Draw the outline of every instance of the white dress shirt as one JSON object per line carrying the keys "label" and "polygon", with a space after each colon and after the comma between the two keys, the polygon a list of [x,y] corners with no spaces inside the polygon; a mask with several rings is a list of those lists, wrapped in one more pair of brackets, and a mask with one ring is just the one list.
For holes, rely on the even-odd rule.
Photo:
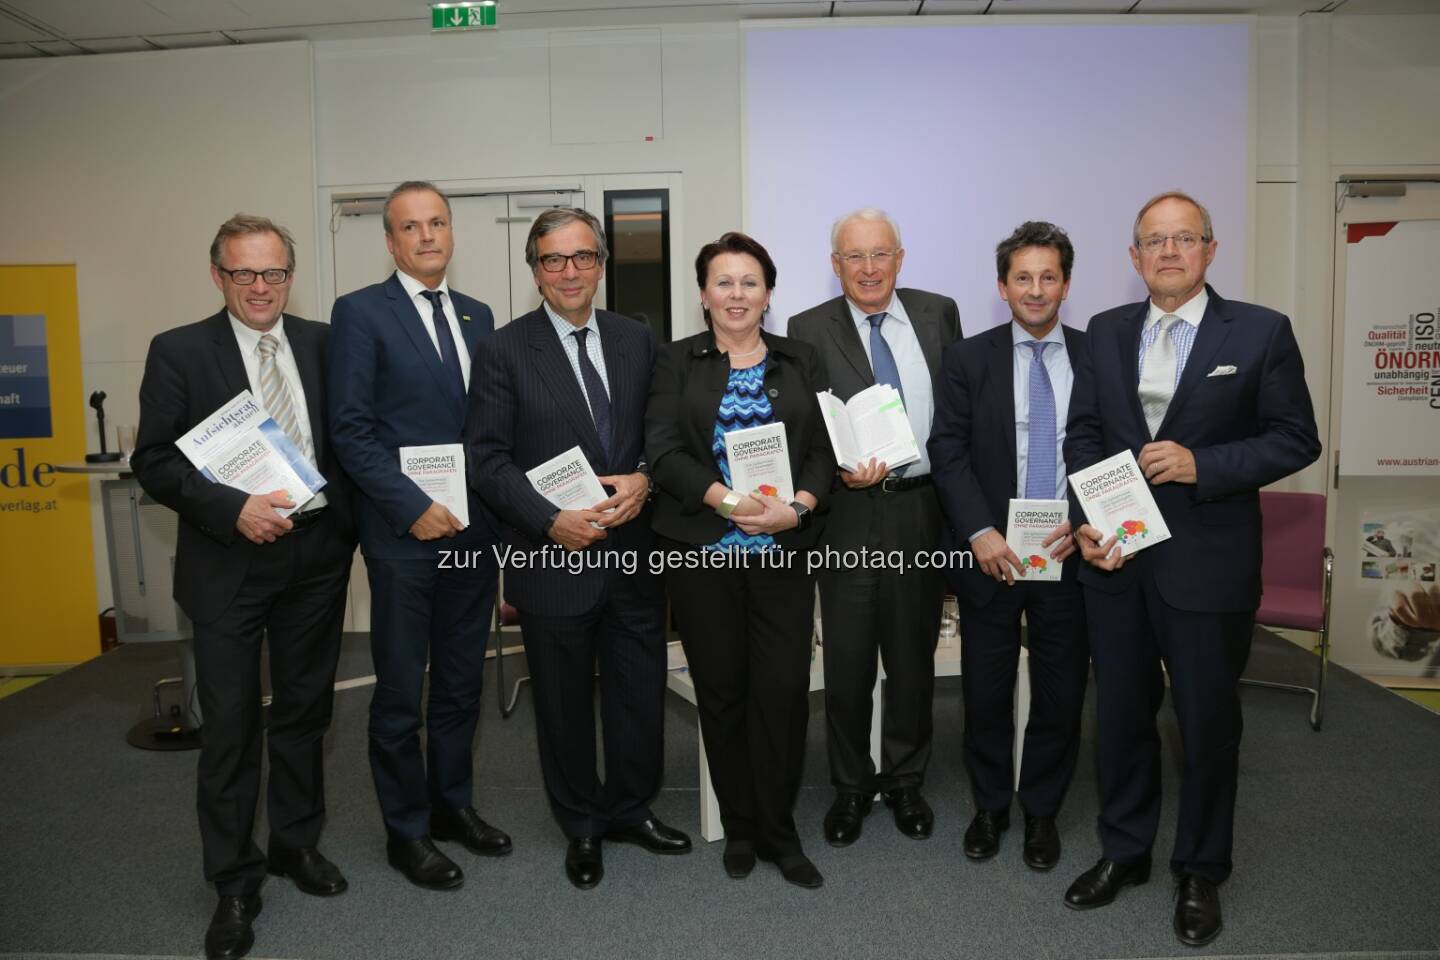
{"label": "white dress shirt", "polygon": [[[431,302],[422,294],[430,289],[398,268],[395,274],[408,295],[420,318],[439,356],[443,358],[433,320],[433,310]],[[447,319],[460,361],[464,386],[468,393],[471,369],[471,357],[461,332],[457,316],[446,280],[442,280],[436,289],[441,295],[442,308]]]}
{"label": "white dress shirt", "polygon": [[[264,400],[260,385],[260,339],[266,332],[278,341],[275,357],[278,370],[289,389],[296,419],[296,426],[303,442],[302,454],[318,469],[314,441],[304,389],[293,354],[284,331],[283,314],[271,329],[263,333],[245,325],[227,311],[228,317],[240,351],[251,391],[257,402],[263,406]],[[327,502],[323,490],[301,506],[301,512],[309,512],[326,506]]]}
{"label": "white dress shirt", "polygon": [[[911,478],[930,474],[930,463],[926,446],[931,428],[934,408],[930,372],[913,326],[896,292],[884,312],[888,315],[881,326],[881,334],[893,354],[900,376],[906,414],[919,447],[920,459],[905,466],[905,477]],[[870,325],[867,313],[847,298],[846,302],[873,372],[873,358],[870,354]]]}

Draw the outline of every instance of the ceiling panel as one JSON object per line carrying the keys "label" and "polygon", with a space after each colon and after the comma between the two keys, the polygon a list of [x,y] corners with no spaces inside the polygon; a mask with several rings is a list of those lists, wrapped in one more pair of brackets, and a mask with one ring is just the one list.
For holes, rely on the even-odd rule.
{"label": "ceiling panel", "polygon": [[235,41],[218,32],[153,35],[147,35],[147,39],[166,49],[179,49],[203,47],[232,45]]}
{"label": "ceiling panel", "polygon": [[25,43],[0,43],[0,59],[31,58],[40,56],[34,48]]}
{"label": "ceiling panel", "polygon": [[838,17],[849,16],[906,16],[914,14],[919,5],[918,0],[838,0],[833,5],[833,15]]}
{"label": "ceiling panel", "polygon": [[1309,11],[1324,10],[1334,0],[1140,0],[1133,12],[1141,14],[1174,14],[1178,13],[1296,15]]}
{"label": "ceiling panel", "polygon": [[29,46],[46,54],[60,56],[80,55],[86,53],[83,49],[68,41],[62,40],[58,41],[30,42]]}
{"label": "ceiling panel", "polygon": [[32,28],[28,25],[0,10],[0,43],[11,43],[35,40],[46,40],[54,38]]}
{"label": "ceiling panel", "polygon": [[[187,29],[187,25],[179,23],[142,0],[4,0],[7,5],[39,23],[54,28],[59,35],[73,37],[108,37],[132,35],[148,32],[172,32]],[[203,8],[213,5],[214,0],[195,0],[195,7]]]}
{"label": "ceiling panel", "polygon": [[1038,14],[1113,14],[1127,12],[1136,0],[995,0],[989,6],[987,11],[989,15]]}
{"label": "ceiling panel", "polygon": [[156,50],[155,46],[138,37],[118,37],[116,38],[106,38],[84,39],[76,41],[77,45],[92,53],[109,53],[151,51]]}
{"label": "ceiling panel", "polygon": [[982,12],[989,4],[990,0],[925,0],[919,12],[923,15],[973,14]]}

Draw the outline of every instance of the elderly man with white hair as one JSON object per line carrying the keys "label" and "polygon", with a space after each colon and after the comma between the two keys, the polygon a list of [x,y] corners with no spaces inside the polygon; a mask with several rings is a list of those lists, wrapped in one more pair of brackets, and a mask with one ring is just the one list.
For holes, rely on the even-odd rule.
{"label": "elderly man with white hair", "polygon": [[[788,336],[815,345],[824,360],[832,392],[843,401],[877,383],[889,383],[900,392],[920,450],[920,460],[895,469],[873,460],[853,472],[840,470],[822,546],[830,557],[852,551],[900,551],[905,557],[938,548],[943,522],[926,452],[943,349],[963,336],[957,306],[951,297],[895,286],[905,256],[897,224],[883,211],[867,207],[836,219],[831,234],[831,263],[844,294],[790,318]],[[901,832],[915,839],[927,839],[933,828],[933,813],[921,792],[932,744],[933,661],[945,588],[940,570],[842,569],[821,569],[818,579],[824,627],[828,758],[836,796],[823,824],[830,845],[844,847],[858,839],[875,793],[882,793]],[[878,651],[888,679],[882,722],[882,758],[878,771],[868,751]]]}

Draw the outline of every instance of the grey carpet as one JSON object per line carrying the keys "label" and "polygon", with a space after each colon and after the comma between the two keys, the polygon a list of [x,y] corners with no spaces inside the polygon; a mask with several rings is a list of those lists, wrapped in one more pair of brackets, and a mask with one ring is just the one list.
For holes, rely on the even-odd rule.
{"label": "grey carpet", "polygon": [[[1105,909],[1076,914],[1061,904],[1063,889],[1097,857],[1093,709],[1089,704],[1081,767],[1060,820],[1066,853],[1054,873],[1036,874],[1020,864],[1020,831],[1012,828],[994,862],[969,864],[958,849],[971,809],[960,757],[960,691],[955,678],[937,682],[935,755],[926,791],[937,812],[936,834],[926,843],[903,838],[878,804],[859,843],[841,851],[824,845],[819,825],[831,796],[825,764],[822,700],[813,694],[809,747],[797,821],[827,884],[814,893],[789,886],[764,863],[747,881],[730,881],[721,870],[719,845],[702,845],[688,857],[657,857],[623,844],[606,846],[606,879],[595,891],[577,892],[563,877],[564,841],[551,820],[541,787],[528,692],[511,720],[500,721],[488,688],[476,757],[481,813],[513,835],[517,852],[503,860],[482,860],[450,847],[468,873],[463,889],[442,895],[415,889],[387,867],[365,754],[367,688],[339,692],[328,748],[329,819],[323,849],[345,869],[352,889],[332,901],[305,897],[286,881],[268,882],[253,955],[259,958],[724,958],[976,957],[983,958],[1318,957],[1440,957],[1437,860],[1440,848],[1440,717],[1342,670],[1334,670],[1324,732],[1310,732],[1303,697],[1247,687],[1235,875],[1222,889],[1226,930],[1209,949],[1185,949],[1170,933],[1172,890],[1163,867],[1173,835],[1175,767],[1170,763],[1155,877]],[[194,803],[194,754],[147,753],[124,745],[124,731],[147,712],[152,680],[176,672],[173,646],[125,647],[0,702],[0,957],[197,956],[214,898],[201,880]],[[653,806],[662,819],[698,835],[696,725],[693,708],[669,695],[666,786]],[[1269,637],[1256,647],[1251,674],[1302,676],[1314,660]],[[364,640],[347,638],[340,677],[370,673]],[[1162,727],[1171,759],[1178,737],[1167,709]]]}

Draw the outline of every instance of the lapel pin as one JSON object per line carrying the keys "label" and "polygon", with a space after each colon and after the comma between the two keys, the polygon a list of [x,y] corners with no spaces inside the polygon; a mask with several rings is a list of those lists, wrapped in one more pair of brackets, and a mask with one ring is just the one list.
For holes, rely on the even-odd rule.
{"label": "lapel pin", "polygon": [[472,318],[468,315],[462,315],[462,320],[466,322],[470,322]]}

